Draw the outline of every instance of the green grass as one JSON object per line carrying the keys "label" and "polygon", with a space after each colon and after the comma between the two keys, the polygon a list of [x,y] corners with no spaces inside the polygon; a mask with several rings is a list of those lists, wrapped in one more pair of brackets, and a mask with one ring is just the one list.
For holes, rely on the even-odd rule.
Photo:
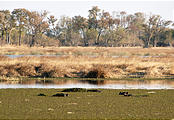
{"label": "green grass", "polygon": [[[164,119],[174,119],[174,90],[125,90],[135,95],[144,95],[146,94],[150,96],[146,97],[129,97],[119,96],[118,93],[123,90],[101,90],[101,93],[83,92],[70,92],[68,97],[51,97],[54,93],[59,93],[63,89],[0,89],[0,119],[106,119]],[[40,93],[43,93],[48,96],[36,96]],[[146,93],[149,91],[154,91],[157,93],[152,94]]]}

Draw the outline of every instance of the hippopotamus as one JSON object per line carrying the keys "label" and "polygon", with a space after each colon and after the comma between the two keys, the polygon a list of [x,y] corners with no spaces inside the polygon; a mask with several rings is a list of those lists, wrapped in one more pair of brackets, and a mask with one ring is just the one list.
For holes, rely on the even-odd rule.
{"label": "hippopotamus", "polygon": [[133,95],[131,94],[130,94],[127,92],[119,92],[119,95],[129,96],[128,97]]}
{"label": "hippopotamus", "polygon": [[51,96],[56,97],[65,97],[70,95],[62,93],[58,93]]}
{"label": "hippopotamus", "polygon": [[120,92],[119,95],[123,95],[128,94],[128,92]]}
{"label": "hippopotamus", "polygon": [[102,92],[100,90],[94,89],[90,89],[92,90],[87,90],[87,92]]}
{"label": "hippopotamus", "polygon": [[47,96],[45,94],[41,93],[39,94],[37,95],[39,96]]}

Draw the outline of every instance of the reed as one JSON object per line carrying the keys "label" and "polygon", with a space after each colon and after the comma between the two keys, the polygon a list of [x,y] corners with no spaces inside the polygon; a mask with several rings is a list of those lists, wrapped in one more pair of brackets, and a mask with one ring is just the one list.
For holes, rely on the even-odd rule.
{"label": "reed", "polygon": [[156,78],[160,78],[168,76],[173,76],[174,74],[174,57],[148,57],[146,58],[134,56],[126,57],[118,57],[118,58],[102,56],[95,57],[83,56],[78,56],[68,55],[70,56],[54,57],[56,56],[48,57],[44,56],[38,57],[30,57],[26,56],[17,58],[12,58],[1,56],[0,59],[0,76],[13,77],[19,77],[23,76],[28,77],[90,77],[92,76],[96,78],[120,78],[129,77]]}

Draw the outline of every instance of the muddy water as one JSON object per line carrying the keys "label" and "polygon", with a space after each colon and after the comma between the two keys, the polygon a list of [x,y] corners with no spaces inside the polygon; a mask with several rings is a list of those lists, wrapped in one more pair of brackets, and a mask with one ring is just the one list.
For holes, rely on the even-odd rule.
{"label": "muddy water", "polygon": [[170,80],[39,80],[13,81],[4,81],[0,80],[0,89],[11,88],[88,88],[93,88],[112,89],[174,89],[174,81]]}

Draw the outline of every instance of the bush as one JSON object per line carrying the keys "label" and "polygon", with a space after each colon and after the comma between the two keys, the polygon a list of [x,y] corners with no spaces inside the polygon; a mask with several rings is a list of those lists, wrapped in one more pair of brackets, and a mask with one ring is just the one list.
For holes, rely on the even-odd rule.
{"label": "bush", "polygon": [[106,72],[100,68],[95,68],[97,69],[91,69],[93,70],[89,71],[85,77],[88,78],[106,78]]}

